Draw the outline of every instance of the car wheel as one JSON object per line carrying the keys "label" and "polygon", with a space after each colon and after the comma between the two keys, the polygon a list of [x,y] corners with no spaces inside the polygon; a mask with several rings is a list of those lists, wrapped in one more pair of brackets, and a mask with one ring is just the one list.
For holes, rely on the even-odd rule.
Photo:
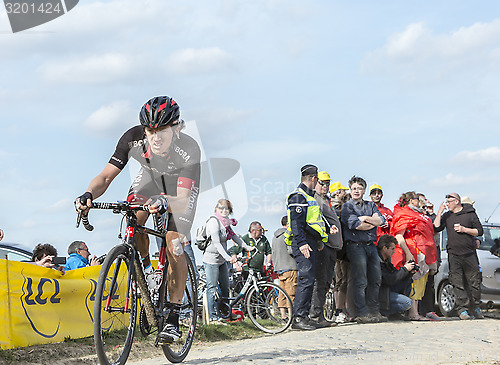
{"label": "car wheel", "polygon": [[454,289],[449,281],[444,281],[441,285],[438,292],[438,300],[439,308],[442,314],[446,317],[456,316],[456,303]]}

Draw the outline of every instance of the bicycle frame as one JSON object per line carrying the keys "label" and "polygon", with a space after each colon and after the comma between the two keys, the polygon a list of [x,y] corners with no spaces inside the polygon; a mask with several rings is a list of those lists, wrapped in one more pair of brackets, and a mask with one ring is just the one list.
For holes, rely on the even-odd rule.
{"label": "bicycle frame", "polygon": [[[154,304],[147,286],[147,285],[139,285],[141,290],[141,295],[146,311],[148,322],[157,326],[163,325],[163,321],[166,316],[167,312],[160,313],[159,308],[164,308],[167,287],[166,284],[166,278],[168,263],[166,255],[166,243],[164,225],[160,217],[155,215],[153,219],[156,230],[145,226],[141,226],[137,222],[136,212],[148,209],[141,205],[134,205],[127,202],[110,203],[92,202],[92,209],[108,209],[113,210],[113,213],[125,213],[127,223],[125,233],[123,244],[127,246],[131,253],[130,258],[130,266],[135,268],[138,284],[145,284],[144,274],[140,264],[138,252],[135,241],[135,235],[138,233],[150,235],[161,238],[160,256],[158,263],[158,267],[155,273],[160,279],[158,297],[158,301]],[[108,296],[104,310],[110,312],[115,311],[130,312],[129,303],[130,294],[133,283],[133,270],[129,270],[129,275],[127,281],[125,304],[123,308],[110,308],[111,296]],[[77,228],[81,219],[86,229],[91,231],[93,228],[89,223],[87,216],[79,214],[77,221]],[[117,280],[119,266],[117,265],[111,283],[113,289]],[[161,323],[157,323],[157,318],[161,319]]]}
{"label": "bicycle frame", "polygon": [[226,305],[231,309],[235,305],[246,296],[247,293],[251,286],[253,285],[256,291],[258,292],[258,286],[257,284],[261,282],[265,282],[265,280],[261,280],[257,278],[257,275],[254,270],[255,269],[249,268],[249,274],[245,282],[245,283],[240,292],[237,296],[233,298],[231,297],[221,297],[221,299],[226,299],[230,302],[228,303],[223,303]]}
{"label": "bicycle frame", "polygon": [[[194,268],[187,255],[186,260],[188,275],[183,301],[179,309],[186,310],[186,316],[183,326],[188,328],[184,335],[180,335],[176,341],[166,341],[161,335],[166,321],[173,307],[170,302],[167,278],[168,268],[166,233],[167,220],[159,214],[153,214],[154,229],[138,224],[137,211],[149,211],[149,206],[136,205],[126,202],[111,203],[93,202],[91,208],[98,209],[108,209],[116,213],[123,214],[126,224],[124,237],[121,243],[110,250],[110,256],[105,259],[99,275],[97,286],[98,300],[94,306],[94,339],[99,360],[104,364],[124,364],[130,353],[136,326],[138,301],[142,299],[142,306],[139,316],[139,326],[143,335],[147,336],[153,332],[153,327],[158,329],[155,341],[155,346],[161,345],[167,359],[175,363],[182,361],[187,355],[193,342],[196,325],[197,298]],[[156,282],[155,288],[150,289],[146,281],[136,242],[136,234],[143,234],[161,238],[159,264],[154,273]],[[107,312],[109,317],[116,318],[124,324],[128,322],[127,334],[124,340],[123,347],[118,351],[113,348],[106,348],[103,333],[109,329],[102,326],[102,314]],[[81,221],[87,230],[94,230],[88,220],[88,216],[79,211],[77,222],[77,228]],[[120,296],[113,295],[113,290],[119,290]],[[109,320],[106,316],[104,321]]]}

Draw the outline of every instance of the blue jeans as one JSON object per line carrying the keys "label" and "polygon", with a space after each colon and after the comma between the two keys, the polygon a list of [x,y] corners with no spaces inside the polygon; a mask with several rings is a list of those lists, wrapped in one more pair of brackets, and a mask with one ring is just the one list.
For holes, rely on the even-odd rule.
{"label": "blue jeans", "polygon": [[218,286],[220,287],[222,297],[229,297],[229,273],[228,268],[226,263],[220,264],[222,265],[204,263],[204,265],[206,276],[206,282],[207,298],[209,313],[209,317],[210,321],[217,320],[218,316],[216,306],[215,297]]}
{"label": "blue jeans", "polygon": [[412,300],[408,297],[402,294],[401,294],[391,291],[390,294],[390,310],[381,314],[385,315],[389,315],[398,313],[402,313],[406,311],[410,308],[412,304]]}
{"label": "blue jeans", "polygon": [[358,316],[365,316],[369,314],[374,314],[379,313],[379,290],[381,283],[381,270],[380,261],[376,247],[373,243],[369,244],[361,243],[347,242],[347,253],[350,263],[350,272],[353,284],[353,289],[354,305]]}

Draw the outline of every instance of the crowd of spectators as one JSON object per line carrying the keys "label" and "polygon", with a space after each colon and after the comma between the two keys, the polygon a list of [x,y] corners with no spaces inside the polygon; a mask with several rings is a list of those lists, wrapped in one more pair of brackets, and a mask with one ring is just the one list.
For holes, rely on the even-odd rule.
{"label": "crowd of spectators", "polygon": [[[301,170],[301,181],[296,190],[287,197],[287,216],[282,218],[281,227],[274,232],[271,251],[260,222],[253,222],[244,238],[247,244],[257,247],[261,253],[258,261],[245,264],[262,271],[272,261],[280,284],[294,301],[292,329],[309,330],[351,321],[362,323],[376,323],[391,320],[436,321],[442,320],[434,311],[434,275],[438,272],[440,261],[440,250],[437,244],[438,231],[448,229],[447,247],[450,259],[450,280],[455,288],[460,319],[484,318],[479,306],[480,292],[480,274],[474,237],[482,235],[482,228],[469,198],[461,199],[457,193],[449,193],[436,214],[433,205],[423,194],[412,191],[404,192],[392,209],[382,203],[384,193],[381,185],[373,184],[368,188],[369,201],[364,198],[367,188],[366,180],[354,175],[346,186],[339,182],[332,182],[327,171],[320,171],[313,165],[306,165]],[[336,307],[333,320],[324,318],[323,307],[327,290],[333,290]],[[228,248],[227,262],[242,253],[246,256],[245,247]],[[287,313],[283,305],[280,309],[283,317]]]}

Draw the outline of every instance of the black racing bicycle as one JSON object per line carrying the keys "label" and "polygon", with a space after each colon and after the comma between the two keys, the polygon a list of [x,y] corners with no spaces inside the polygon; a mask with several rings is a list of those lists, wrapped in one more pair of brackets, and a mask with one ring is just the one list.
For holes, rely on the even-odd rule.
{"label": "black racing bicycle", "polygon": [[[216,295],[217,310],[222,318],[229,319],[232,313],[232,309],[242,303],[244,311],[254,325],[261,330],[267,333],[277,334],[282,332],[289,328],[292,322],[292,314],[293,304],[291,299],[284,289],[264,278],[261,278],[259,273],[249,266],[249,273],[247,278],[236,297],[232,298],[219,297],[218,291]],[[256,249],[248,259],[250,260],[259,253]],[[280,308],[281,301],[285,304]]]}
{"label": "black racing bicycle", "polygon": [[[123,215],[126,220],[125,236],[122,243],[112,248],[106,256],[100,271],[95,294],[93,327],[96,350],[100,364],[113,365],[124,365],[130,353],[137,324],[137,312],[140,304],[139,321],[139,329],[144,336],[156,333],[155,346],[161,346],[166,357],[170,361],[176,363],[183,361],[189,352],[194,338],[197,316],[197,291],[194,268],[188,256],[184,255],[187,263],[188,275],[185,292],[180,312],[180,328],[182,335],[180,339],[173,343],[163,343],[159,335],[165,324],[171,309],[167,283],[167,271],[168,263],[166,253],[165,227],[160,216],[156,214],[153,215],[155,230],[138,224],[136,214],[140,210],[148,211],[148,207],[144,205],[136,205],[126,202],[109,203],[93,202],[90,209],[106,209]],[[138,232],[162,238],[158,267],[155,273],[158,284],[154,289],[148,288],[137,249],[135,237]],[[87,230],[94,230],[88,219],[88,215],[84,215],[80,212],[77,219],[77,228],[81,221]]]}

